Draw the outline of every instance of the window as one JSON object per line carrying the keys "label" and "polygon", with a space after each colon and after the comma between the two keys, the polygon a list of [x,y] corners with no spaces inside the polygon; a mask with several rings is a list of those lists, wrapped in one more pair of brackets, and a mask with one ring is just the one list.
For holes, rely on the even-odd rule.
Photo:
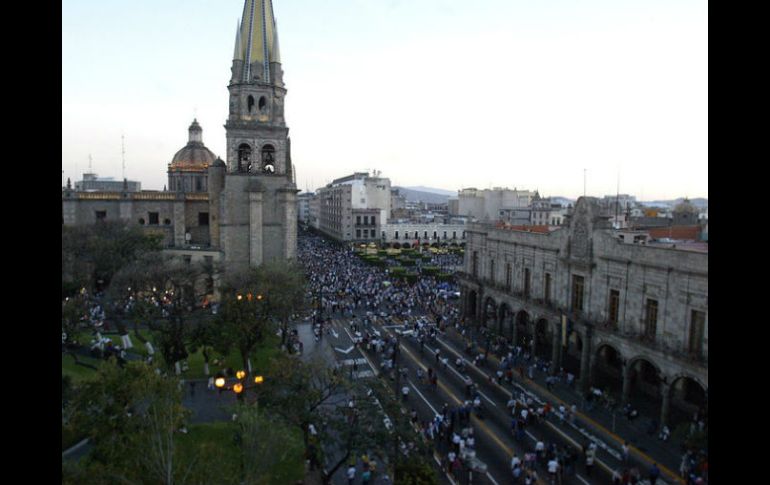
{"label": "window", "polygon": [[426,231],[424,231],[424,239],[426,239],[427,241],[428,237],[428,232]]}
{"label": "window", "polygon": [[196,191],[202,191],[202,179],[198,177],[196,177],[195,180]]}
{"label": "window", "polygon": [[437,239],[438,237],[437,231],[434,231],[433,234],[433,239]]}
{"label": "window", "polygon": [[254,97],[250,95],[249,94],[247,101],[247,105],[248,111],[250,114],[253,110],[255,103]]}
{"label": "window", "polygon": [[572,280],[572,311],[582,311],[583,309],[584,276],[573,275]]}
{"label": "window", "polygon": [[356,216],[356,225],[360,225],[361,223],[361,216]]}
{"label": "window", "polygon": [[447,238],[447,231],[444,231],[443,234],[443,239],[446,240]]}
{"label": "window", "polygon": [[198,215],[198,225],[201,226],[208,226],[209,224],[209,213],[207,212],[199,212]]}
{"label": "window", "polygon": [[164,225],[169,226],[171,223],[170,219],[166,218],[165,220],[164,218]]}
{"label": "window", "polygon": [[262,171],[266,173],[275,173],[275,148],[271,145],[267,144],[262,147],[261,154],[262,167]]}
{"label": "window", "polygon": [[356,238],[359,239],[361,238],[361,231],[360,229],[356,229]]}
{"label": "window", "polygon": [[511,263],[506,263],[506,275],[505,286],[507,291],[511,291],[512,277],[512,270]]}
{"label": "window", "polygon": [[149,212],[149,225],[158,225],[159,223],[159,213],[157,212]]}
{"label": "window", "polygon": [[264,113],[266,109],[266,103],[267,105],[266,99],[263,95],[259,100],[258,107],[260,111],[260,112]]}
{"label": "window", "polygon": [[691,313],[691,317],[690,330],[688,342],[688,349],[691,354],[696,357],[702,357],[703,353],[703,343],[705,332],[705,313],[700,311],[692,310]]}
{"label": "window", "polygon": [[456,239],[457,238],[456,235],[456,231],[453,231],[452,234],[452,239]]}
{"label": "window", "polygon": [[242,173],[250,171],[251,167],[251,147],[247,144],[244,143],[239,146],[238,151],[238,163],[237,170]]}
{"label": "window", "polygon": [[495,278],[495,262],[492,258],[489,263],[489,277],[492,282],[494,282]]}
{"label": "window", "polygon": [[551,274],[546,272],[545,277],[544,299],[544,300],[546,304],[550,303],[551,293]]}
{"label": "window", "polygon": [[478,252],[474,251],[472,255],[472,259],[471,261],[472,265],[471,267],[472,275],[475,277],[479,276],[478,275]]}
{"label": "window", "polygon": [[524,272],[524,298],[528,298],[530,294],[530,269],[525,267]]}
{"label": "window", "polygon": [[95,211],[95,217],[97,221],[101,221],[106,220],[106,211]]}
{"label": "window", "polygon": [[[394,239],[397,240],[399,239],[399,231],[395,231],[394,235]],[[405,235],[405,239],[409,239],[406,237]]]}
{"label": "window", "polygon": [[656,335],[657,326],[657,322],[658,304],[657,300],[647,299],[646,309],[645,316],[645,320],[644,335],[649,339],[654,340]]}
{"label": "window", "polygon": [[466,237],[466,233],[464,230],[462,233],[462,239],[465,239]]}
{"label": "window", "polygon": [[619,290],[610,290],[609,300],[608,317],[608,322],[614,327],[616,327],[618,323],[619,303]]}

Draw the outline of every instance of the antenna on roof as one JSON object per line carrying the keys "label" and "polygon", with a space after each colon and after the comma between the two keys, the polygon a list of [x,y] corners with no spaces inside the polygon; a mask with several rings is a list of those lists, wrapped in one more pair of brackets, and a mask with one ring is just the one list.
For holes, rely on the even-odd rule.
{"label": "antenna on roof", "polygon": [[620,168],[618,168],[616,196],[615,213],[615,223],[619,225],[618,221],[619,211],[619,190],[620,172]]}
{"label": "antenna on roof", "polygon": [[90,153],[88,157],[89,159],[89,173],[92,173],[92,157]]}

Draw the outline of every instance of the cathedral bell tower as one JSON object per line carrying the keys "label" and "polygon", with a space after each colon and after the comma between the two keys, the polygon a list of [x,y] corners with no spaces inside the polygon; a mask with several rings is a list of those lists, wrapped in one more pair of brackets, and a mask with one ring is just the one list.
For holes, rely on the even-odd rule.
{"label": "cathedral bell tower", "polygon": [[284,100],[286,92],[283,82],[277,31],[271,0],[246,0],[242,18],[238,25],[236,35],[229,91],[229,117],[225,126],[227,134],[227,165],[229,173],[241,173],[287,175],[293,182],[293,176],[288,149],[288,131],[284,117]]}
{"label": "cathedral bell tower", "polygon": [[290,154],[290,142],[284,116],[284,100],[286,93],[281,65],[276,24],[271,0],[245,0],[243,15],[238,23],[229,86],[229,115],[225,125],[227,145],[226,164],[220,162],[211,167],[209,173],[209,199],[219,215],[217,226],[211,228],[213,242],[218,242],[227,265],[244,266],[257,266],[270,261],[295,258],[297,225],[296,204],[296,188]]}

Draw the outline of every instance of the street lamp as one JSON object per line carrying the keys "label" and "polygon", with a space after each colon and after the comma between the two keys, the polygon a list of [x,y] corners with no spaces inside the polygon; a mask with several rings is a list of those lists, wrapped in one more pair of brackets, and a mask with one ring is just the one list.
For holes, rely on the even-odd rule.
{"label": "street lamp", "polygon": [[238,381],[229,386],[227,385],[224,377],[220,374],[215,380],[215,387],[219,389],[220,393],[224,390],[232,390],[237,395],[239,400],[243,400],[243,391],[250,389],[255,389],[264,383],[264,376],[260,375],[254,376],[253,381],[254,385],[248,385],[248,379],[246,371],[242,370],[236,371],[236,377]]}

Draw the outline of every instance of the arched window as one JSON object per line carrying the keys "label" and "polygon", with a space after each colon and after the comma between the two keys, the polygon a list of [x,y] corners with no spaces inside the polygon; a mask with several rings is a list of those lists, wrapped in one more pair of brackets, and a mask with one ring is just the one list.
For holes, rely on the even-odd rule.
{"label": "arched window", "polygon": [[255,101],[253,96],[249,95],[248,98],[247,102],[248,104],[248,112],[251,113],[253,112],[254,104],[255,106]]}
{"label": "arched window", "polygon": [[260,97],[258,106],[259,110],[261,113],[265,113],[266,109],[267,102],[265,97],[263,96],[261,97]]}
{"label": "arched window", "polygon": [[251,165],[251,147],[247,144],[244,143],[239,146],[238,151],[238,172],[249,172]]}
{"label": "arched window", "polygon": [[275,173],[275,150],[273,146],[269,144],[267,144],[262,147],[261,154],[262,168],[263,172],[268,173]]}

